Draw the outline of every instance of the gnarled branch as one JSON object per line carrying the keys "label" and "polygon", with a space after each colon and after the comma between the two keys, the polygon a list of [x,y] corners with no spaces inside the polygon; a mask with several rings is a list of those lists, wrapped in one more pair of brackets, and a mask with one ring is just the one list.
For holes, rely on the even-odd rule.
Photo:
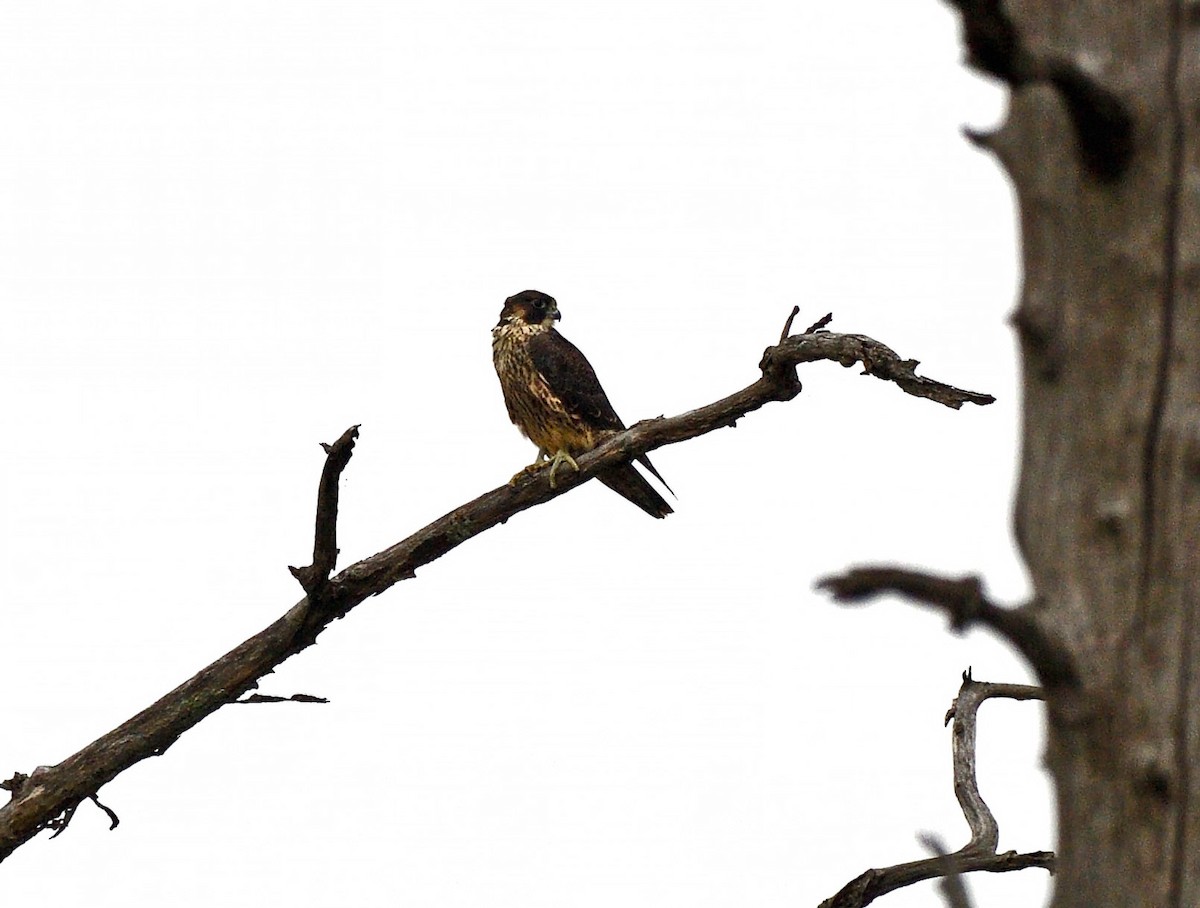
{"label": "gnarled branch", "polygon": [[959,634],[975,624],[990,628],[1014,646],[1028,661],[1042,683],[1049,688],[1078,684],[1078,675],[1069,650],[1039,620],[1034,606],[1027,605],[1016,608],[1003,608],[984,596],[981,579],[975,576],[952,579],[896,566],[870,566],[853,569],[843,574],[827,577],[818,582],[818,587],[829,591],[840,603],[855,604],[888,593],[895,593],[946,612],[954,631]]}
{"label": "gnarled branch", "polygon": [[544,472],[523,476],[457,508],[400,542],[329,577],[337,553],[335,532],[337,479],[349,458],[358,427],[351,427],[328,451],[318,499],[313,565],[293,570],[308,594],[275,622],[130,719],[57,765],[38,767],[22,784],[13,786],[11,801],[0,809],[0,860],[136,762],[163,754],[185,731],[257,685],[257,680],[292,655],[313,644],[327,626],[370,596],[378,595],[467,540],[529,508],[566,493],[605,470],[659,447],[684,441],[727,426],[769,402],[792,400],[802,389],[795,370],[798,364],[828,359],[848,366],[861,361],[868,374],[894,382],[906,392],[957,408],[964,403],[991,404],[992,396],[962,390],[915,374],[916,360],[902,360],[886,346],[866,336],[837,334],[819,330],[829,317],[815,324],[813,333],[787,337],[763,354],[760,379],[729,397],[677,416],[643,421],[577,459],[578,471],[560,472],[552,489]]}
{"label": "gnarled branch", "polygon": [[835,895],[821,903],[820,908],[862,908],[879,897],[897,889],[925,880],[976,871],[1003,872],[1038,867],[1053,871],[1055,858],[1053,852],[1036,852],[1021,854],[1011,851],[1001,854],[996,853],[999,836],[999,825],[979,793],[976,771],[976,719],[979,706],[987,699],[999,697],[1021,700],[1045,699],[1041,688],[1025,685],[975,682],[969,670],[964,673],[959,693],[946,716],[946,723],[953,721],[952,747],[954,790],[971,832],[970,841],[956,853],[946,854],[938,846],[934,857],[866,871],[848,883]]}
{"label": "gnarled branch", "polygon": [[335,566],[338,552],[336,530],[340,477],[351,457],[360,426],[356,425],[346,430],[340,438],[331,445],[321,444],[327,455],[319,484],[315,523],[313,559],[311,564],[303,567],[288,566],[290,571],[310,598],[323,592],[328,583],[328,579]]}

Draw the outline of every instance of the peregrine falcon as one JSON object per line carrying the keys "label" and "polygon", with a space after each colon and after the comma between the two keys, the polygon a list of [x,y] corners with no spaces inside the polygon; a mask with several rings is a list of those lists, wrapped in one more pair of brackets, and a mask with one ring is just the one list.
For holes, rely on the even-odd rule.
{"label": "peregrine falcon", "polygon": [[[556,473],[564,463],[578,470],[574,459],[626,428],[610,403],[592,367],[582,353],[556,330],[553,324],[561,318],[555,299],[539,291],[527,290],[506,299],[499,322],[493,329],[493,359],[511,421],[539,448],[536,460],[526,470],[545,467],[544,459],[550,460],[550,482],[553,487]],[[656,518],[663,518],[674,510],[630,462],[598,474],[597,479]],[[667,488],[671,490],[644,454],[636,459]]]}

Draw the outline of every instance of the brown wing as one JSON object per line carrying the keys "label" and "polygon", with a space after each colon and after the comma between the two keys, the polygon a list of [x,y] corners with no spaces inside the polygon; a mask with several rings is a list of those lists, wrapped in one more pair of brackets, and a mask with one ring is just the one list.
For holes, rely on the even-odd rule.
{"label": "brown wing", "polygon": [[[542,375],[551,391],[562,400],[569,413],[582,419],[596,429],[618,431],[625,429],[625,425],[613,408],[592,367],[582,352],[556,330],[552,329],[530,339],[527,348],[535,369]],[[630,471],[645,487],[644,491],[631,481],[622,482],[624,489],[612,483],[606,483],[654,516],[661,517],[672,511],[664,500],[630,467]],[[670,487],[645,455],[635,458],[670,491]]]}
{"label": "brown wing", "polygon": [[619,431],[626,428],[609,401],[592,367],[582,352],[555,330],[551,329],[530,338],[527,349],[535,369],[541,374],[552,393],[561,400],[569,413],[581,419],[594,429]]}

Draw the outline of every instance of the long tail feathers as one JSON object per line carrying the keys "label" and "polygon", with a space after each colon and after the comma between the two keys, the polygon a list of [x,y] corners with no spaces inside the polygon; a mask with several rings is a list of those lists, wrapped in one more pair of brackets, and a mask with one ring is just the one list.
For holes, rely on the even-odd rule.
{"label": "long tail feathers", "polygon": [[677,497],[673,491],[649,460],[648,456],[643,454],[635,460],[644,467],[671,493],[673,497]]}
{"label": "long tail feathers", "polygon": [[[595,478],[655,518],[663,518],[674,511],[669,504],[637,470],[632,464],[627,464],[600,474]],[[655,477],[662,481],[660,476],[644,456],[637,460],[643,463]]]}

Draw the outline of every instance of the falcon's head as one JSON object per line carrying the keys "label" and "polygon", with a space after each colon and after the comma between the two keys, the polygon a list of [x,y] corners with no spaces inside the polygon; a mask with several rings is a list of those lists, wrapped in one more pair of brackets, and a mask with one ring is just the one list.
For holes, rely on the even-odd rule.
{"label": "falcon's head", "polygon": [[511,324],[550,327],[561,318],[554,298],[544,293],[534,290],[526,290],[510,297],[506,300],[500,315],[500,325]]}

